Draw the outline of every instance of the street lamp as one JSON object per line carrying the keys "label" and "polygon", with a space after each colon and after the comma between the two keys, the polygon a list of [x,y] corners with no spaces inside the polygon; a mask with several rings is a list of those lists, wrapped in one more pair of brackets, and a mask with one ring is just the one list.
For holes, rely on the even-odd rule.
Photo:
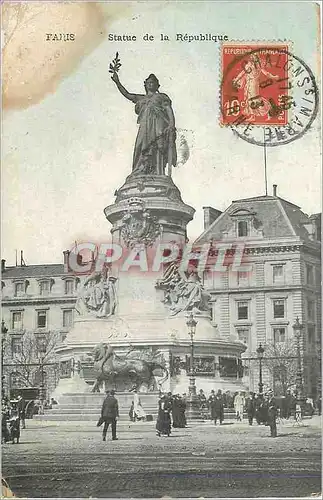
{"label": "street lamp", "polygon": [[4,357],[5,351],[5,347],[6,337],[8,330],[8,329],[5,325],[5,323],[3,319],[2,318],[1,327],[1,367],[2,375],[1,386],[1,390],[2,398],[4,395],[4,381],[5,377],[3,374]]}
{"label": "street lamp", "polygon": [[256,351],[259,361],[259,385],[258,383],[259,389],[259,394],[262,395],[263,393],[262,371],[262,361],[265,349],[263,347],[261,343],[260,342],[259,346]]}
{"label": "street lamp", "polygon": [[188,333],[190,337],[191,343],[190,367],[189,376],[189,393],[187,403],[187,414],[190,419],[199,417],[198,404],[198,399],[196,393],[195,377],[194,364],[194,337],[196,330],[197,321],[194,318],[192,311],[187,320],[186,324],[188,328]]}
{"label": "street lamp", "polygon": [[297,403],[301,407],[301,412],[303,409],[303,384],[302,369],[301,354],[300,341],[302,336],[303,326],[300,322],[298,316],[293,326],[294,334],[296,338],[297,342],[297,368],[296,381]]}

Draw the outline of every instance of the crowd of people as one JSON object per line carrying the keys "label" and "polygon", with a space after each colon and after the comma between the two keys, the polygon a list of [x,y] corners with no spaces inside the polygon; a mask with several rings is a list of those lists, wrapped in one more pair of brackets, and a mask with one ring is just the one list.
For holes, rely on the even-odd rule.
{"label": "crowd of people", "polygon": [[2,399],[1,407],[2,419],[2,443],[10,442],[19,443],[21,429],[26,429],[26,417],[31,418],[37,414],[43,414],[45,410],[50,409],[58,403],[54,398],[42,402],[38,400],[25,401],[24,398],[20,395],[16,398],[10,399],[5,394]]}
{"label": "crowd of people", "polygon": [[19,443],[20,437],[20,428],[25,429],[25,411],[26,405],[24,399],[20,396],[16,399],[9,400],[8,396],[4,396],[2,400],[1,410],[2,412],[2,431],[1,435],[2,443],[12,441],[12,443]]}
{"label": "crowd of people", "polygon": [[[292,417],[296,419],[300,416],[302,411],[297,403],[297,399],[295,394],[288,390],[285,395],[279,398],[275,398],[272,390],[268,390],[266,393],[262,394],[239,392],[233,394],[229,391],[222,393],[221,389],[216,392],[212,389],[208,399],[202,389],[198,393],[199,409],[202,418],[211,418],[216,426],[218,420],[221,425],[224,419],[224,408],[234,411],[236,420],[242,422],[245,413],[248,419],[249,425],[253,425],[254,419],[260,425],[269,425],[272,437],[277,437],[277,428],[276,423],[278,417],[286,419]],[[305,410],[309,416],[312,416],[316,409],[321,415],[321,398],[317,400],[315,406],[312,398],[306,398],[304,411]]]}
{"label": "crowd of people", "polygon": [[173,395],[170,391],[169,393],[160,395],[158,411],[158,415],[156,425],[156,433],[159,437],[163,435],[169,436],[171,433],[171,428],[185,428],[187,424],[186,419],[185,413],[186,409],[186,395],[181,396],[178,394]]}

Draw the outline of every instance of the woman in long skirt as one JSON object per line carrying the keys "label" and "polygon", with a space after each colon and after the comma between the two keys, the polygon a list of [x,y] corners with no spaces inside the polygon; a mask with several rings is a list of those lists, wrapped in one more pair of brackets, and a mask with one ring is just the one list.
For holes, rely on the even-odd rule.
{"label": "woman in long skirt", "polygon": [[143,408],[141,404],[141,401],[138,394],[136,390],[135,389],[132,404],[129,413],[130,419],[134,422],[137,420],[144,420],[146,417],[146,413]]}
{"label": "woman in long skirt", "polygon": [[159,402],[159,407],[158,416],[156,424],[156,431],[158,436],[165,435],[169,436],[171,432],[171,423],[170,412],[172,408],[171,400],[163,396],[162,396]]}

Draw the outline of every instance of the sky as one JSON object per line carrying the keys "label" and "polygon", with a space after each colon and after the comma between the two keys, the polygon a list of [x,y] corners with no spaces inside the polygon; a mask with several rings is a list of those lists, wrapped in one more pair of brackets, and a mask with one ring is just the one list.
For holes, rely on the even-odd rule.
{"label": "sky", "polygon": [[[160,90],[171,97],[177,129],[186,130],[190,148],[190,157],[187,163],[173,170],[173,179],[182,192],[183,201],[197,209],[194,219],[188,226],[188,236],[194,240],[203,230],[203,205],[224,210],[236,199],[261,195],[265,193],[263,148],[252,145],[235,136],[230,129],[220,127],[219,90],[221,78],[220,44],[213,42],[180,42],[175,40],[177,33],[228,35],[229,41],[288,41],[291,51],[306,62],[315,75],[319,75],[318,46],[318,7],[312,2],[287,2],[154,2],[82,4],[48,4],[39,1],[37,13],[30,11],[20,33],[16,33],[8,43],[7,59],[3,63],[5,102],[2,123],[2,256],[10,266],[15,263],[15,250],[23,250],[26,264],[62,263],[62,252],[72,246],[75,241],[109,241],[110,225],[103,213],[104,208],[114,202],[114,193],[123,183],[131,171],[133,149],[137,128],[133,104],[120,95],[110,77],[109,64],[118,50],[122,65],[119,75],[121,81],[130,92],[143,93],[143,80],[151,73],[156,73],[161,85]],[[273,184],[278,184],[278,195],[300,206],[308,214],[320,212],[321,206],[321,161],[319,119],[302,138],[289,144],[268,149],[267,160],[269,195]],[[46,41],[46,33],[77,33],[77,41]],[[136,34],[137,40],[133,42],[115,42],[108,39],[109,34]],[[154,34],[155,41],[142,41],[144,34]],[[160,33],[168,34],[170,41],[160,42]]]}

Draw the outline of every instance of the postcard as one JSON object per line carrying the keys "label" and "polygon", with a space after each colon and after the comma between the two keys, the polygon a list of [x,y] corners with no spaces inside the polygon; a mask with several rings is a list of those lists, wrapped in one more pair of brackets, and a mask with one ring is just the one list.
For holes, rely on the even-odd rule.
{"label": "postcard", "polygon": [[1,340],[2,408],[2,495],[30,498],[272,498],[321,497],[321,130],[320,126],[321,2],[193,1],[3,1],[2,5],[2,249],[1,272],[2,304]]}

